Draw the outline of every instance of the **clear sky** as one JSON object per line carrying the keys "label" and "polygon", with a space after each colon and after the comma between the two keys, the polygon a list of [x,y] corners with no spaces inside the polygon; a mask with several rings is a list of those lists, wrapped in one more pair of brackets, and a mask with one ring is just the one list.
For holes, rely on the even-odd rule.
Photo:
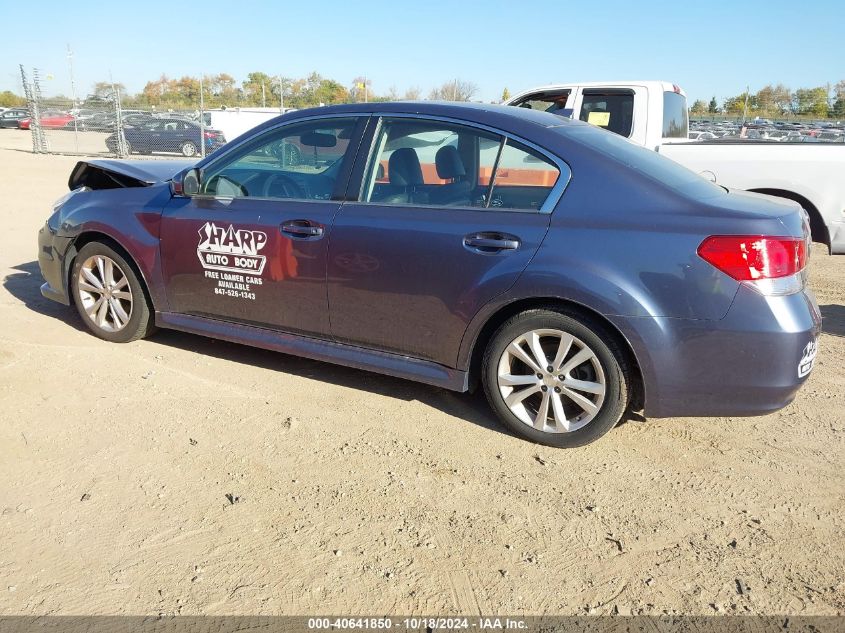
{"label": "clear sky", "polygon": [[782,82],[792,88],[819,86],[845,79],[845,0],[819,0],[807,3],[783,0],[687,1],[598,0],[581,2],[507,0],[351,1],[318,0],[289,2],[218,0],[142,2],[76,0],[71,4],[49,0],[36,3],[37,24],[28,21],[25,6],[0,0],[0,89],[21,92],[18,63],[53,76],[41,86],[46,94],[71,94],[66,47],[71,45],[78,95],[87,94],[94,82],[111,78],[135,92],[164,72],[171,77],[228,72],[240,82],[253,69],[294,78],[316,71],[347,86],[360,74],[371,79],[373,92],[384,94],[393,86],[400,95],[409,87],[419,87],[424,97],[431,88],[455,77],[474,82],[480,89],[475,99],[498,100],[505,86],[513,93],[544,83],[636,79],[664,79],[684,86],[691,100],[728,97],[742,92],[748,84],[753,92],[768,83]]}

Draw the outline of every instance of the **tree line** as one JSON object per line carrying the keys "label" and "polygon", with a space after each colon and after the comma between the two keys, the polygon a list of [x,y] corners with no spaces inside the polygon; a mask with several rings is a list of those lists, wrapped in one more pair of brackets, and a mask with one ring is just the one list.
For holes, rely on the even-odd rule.
{"label": "tree line", "polygon": [[[200,104],[200,95],[205,108],[234,107],[302,108],[322,105],[369,101],[373,102],[423,99],[459,101],[470,101],[478,92],[478,86],[471,82],[459,79],[450,80],[424,94],[418,87],[412,87],[401,93],[392,85],[386,92],[374,92],[370,79],[358,76],[347,86],[314,71],[305,77],[295,78],[255,71],[248,74],[245,80],[239,82],[226,72],[212,75],[171,77],[165,74],[154,80],[147,81],[142,90],[135,94],[129,93],[122,82],[97,81],[81,103],[112,102],[118,95],[124,108],[197,109]],[[0,106],[5,107],[25,105],[25,99],[9,91],[0,93]],[[61,95],[48,99],[55,102],[72,101],[67,96]]]}
{"label": "tree line", "polygon": [[[148,81],[140,92],[131,95],[123,84],[103,81],[94,84],[85,102],[112,101],[119,95],[123,108],[198,109],[201,95],[204,108],[236,107],[301,108],[323,105],[369,101],[419,100],[425,98],[420,88],[409,88],[400,94],[394,86],[384,93],[374,91],[370,80],[365,77],[357,77],[347,86],[314,72],[303,78],[292,78],[256,71],[248,74],[245,80],[239,82],[227,72],[199,77],[191,76],[172,78],[163,73],[158,79]],[[427,98],[457,101],[468,101],[479,92],[477,85],[457,78],[429,91]]]}
{"label": "tree line", "polygon": [[[456,79],[447,81],[425,94],[415,86],[400,93],[393,85],[385,92],[374,91],[370,80],[363,76],[357,77],[348,86],[314,72],[301,79],[255,71],[239,82],[228,73],[172,78],[163,73],[159,78],[147,82],[140,92],[130,95],[124,84],[101,81],[94,84],[84,102],[113,101],[118,94],[124,108],[165,109],[198,109],[201,95],[205,108],[262,106],[267,107],[303,108],[320,105],[368,101],[418,100],[424,98],[434,100],[469,101],[478,94],[478,86],[472,82]],[[718,114],[741,116],[781,117],[787,115],[845,118],[845,79],[835,84],[794,90],[782,84],[766,85],[755,93],[747,92],[724,99],[720,106],[715,96],[709,101],[696,100],[689,110],[694,117]],[[0,107],[25,106],[25,98],[8,91],[0,92]],[[509,98],[510,92],[505,87],[501,100]],[[71,101],[67,97],[59,96],[54,101]]]}
{"label": "tree line", "polygon": [[725,99],[720,107],[714,96],[709,103],[702,100],[695,100],[690,109],[692,115],[699,116],[714,114],[741,115],[767,117],[781,117],[787,115],[812,116],[818,118],[845,118],[845,79],[835,84],[810,88],[799,88],[794,90],[782,84],[765,86],[755,93],[747,91],[735,96]]}

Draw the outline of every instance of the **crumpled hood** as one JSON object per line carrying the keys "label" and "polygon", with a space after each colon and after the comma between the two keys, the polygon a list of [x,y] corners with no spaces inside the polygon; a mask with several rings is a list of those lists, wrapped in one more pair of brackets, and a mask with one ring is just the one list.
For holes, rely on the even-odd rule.
{"label": "crumpled hood", "polygon": [[105,159],[99,160],[79,161],[72,171],[68,183],[69,189],[73,190],[85,185],[92,189],[100,189],[134,187],[143,187],[167,181],[181,171],[195,164],[197,160],[124,160]]}

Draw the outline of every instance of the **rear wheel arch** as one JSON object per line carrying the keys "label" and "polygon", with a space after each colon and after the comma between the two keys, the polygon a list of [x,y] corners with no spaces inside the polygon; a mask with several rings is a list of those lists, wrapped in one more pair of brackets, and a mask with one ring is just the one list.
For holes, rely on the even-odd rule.
{"label": "rear wheel arch", "polygon": [[817,207],[805,197],[797,193],[787,190],[772,188],[759,188],[755,189],[749,189],[749,191],[787,199],[796,202],[802,206],[809,216],[810,220],[812,239],[815,242],[819,242],[825,244],[830,248],[830,239],[827,227]]}
{"label": "rear wheel arch", "polygon": [[581,316],[602,326],[615,341],[624,354],[631,371],[631,380],[628,397],[630,410],[640,410],[645,404],[645,390],[641,367],[630,343],[614,324],[601,314],[581,304],[557,297],[543,297],[517,300],[503,306],[489,316],[475,337],[470,353],[468,371],[468,383],[471,390],[475,389],[479,384],[482,368],[482,363],[485,351],[493,336],[502,324],[515,315],[526,311],[542,309],[568,313],[577,316]]}
{"label": "rear wheel arch", "polygon": [[97,231],[86,231],[76,237],[69,249],[65,261],[65,281],[67,285],[69,298],[73,303],[73,294],[70,290],[74,262],[79,251],[88,243],[97,242],[107,245],[121,255],[133,269],[141,281],[141,286],[147,300],[151,306],[155,307],[150,290],[148,279],[128,249],[123,246],[120,242],[108,234]]}

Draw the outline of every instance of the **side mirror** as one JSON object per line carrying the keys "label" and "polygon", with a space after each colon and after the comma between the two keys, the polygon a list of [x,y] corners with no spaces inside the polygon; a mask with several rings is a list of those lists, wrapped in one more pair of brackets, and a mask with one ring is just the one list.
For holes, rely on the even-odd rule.
{"label": "side mirror", "polygon": [[174,196],[189,197],[193,196],[199,193],[200,189],[201,174],[199,169],[193,168],[176,175],[171,181],[171,191]]}
{"label": "side mirror", "polygon": [[183,180],[183,195],[190,197],[199,193],[200,189],[200,176],[201,178],[200,170],[194,168],[185,173]]}

